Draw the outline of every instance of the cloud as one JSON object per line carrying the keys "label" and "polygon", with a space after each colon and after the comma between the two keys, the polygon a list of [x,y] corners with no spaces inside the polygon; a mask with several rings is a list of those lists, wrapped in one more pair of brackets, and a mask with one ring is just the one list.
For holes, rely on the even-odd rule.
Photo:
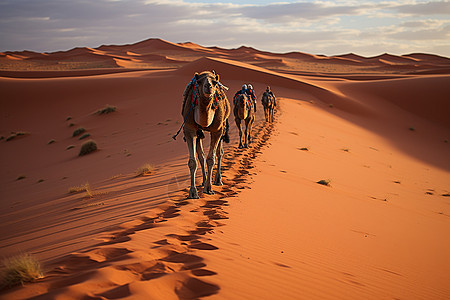
{"label": "cloud", "polygon": [[348,52],[356,52],[355,47],[365,56],[383,47],[388,47],[381,52],[398,51],[412,45],[421,49],[440,49],[442,55],[450,55],[450,44],[446,51],[445,41],[448,37],[448,18],[441,15],[448,14],[449,1],[429,2],[406,0],[402,3],[398,1],[366,1],[346,0],[338,1],[316,0],[279,3],[259,4],[249,1],[243,4],[222,2],[196,3],[192,0],[98,0],[94,1],[80,0],[0,0],[0,51],[11,50],[22,50],[49,51],[64,50],[79,46],[97,47],[103,44],[129,44],[152,37],[158,37],[174,42],[190,41],[208,46],[233,47],[244,45],[275,52],[300,51],[312,53],[337,54]]}
{"label": "cloud", "polygon": [[437,28],[427,28],[417,27],[420,29],[412,30],[402,30],[398,32],[387,35],[392,39],[399,39],[407,41],[418,41],[441,40],[446,41],[450,40],[450,25],[446,25],[448,26]]}
{"label": "cloud", "polygon": [[255,18],[255,19],[272,20],[278,22],[290,21],[297,19],[316,19],[339,15],[353,15],[359,13],[363,7],[357,6],[349,6],[331,5],[324,3],[316,2],[318,3],[310,2],[297,2],[295,3],[273,4],[244,8],[241,13],[246,17]]}
{"label": "cloud", "polygon": [[444,1],[433,1],[422,3],[415,3],[403,5],[394,6],[392,8],[400,13],[406,14],[417,15],[450,15],[450,2],[448,0]]}

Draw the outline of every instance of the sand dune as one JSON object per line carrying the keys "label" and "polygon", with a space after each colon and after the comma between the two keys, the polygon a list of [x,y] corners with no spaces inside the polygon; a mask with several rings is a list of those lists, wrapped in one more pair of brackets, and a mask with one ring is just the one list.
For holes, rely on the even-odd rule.
{"label": "sand dune", "polygon": [[[386,54],[368,58],[353,54],[338,55],[329,57],[322,55],[315,55],[299,52],[281,53],[271,53],[244,46],[234,49],[226,49],[215,47],[205,47],[190,42],[177,44],[158,39],[149,39],[134,44],[126,45],[106,45],[95,48],[82,47],[69,50],[43,54],[30,51],[14,52],[5,52],[0,59],[0,69],[7,70],[39,70],[60,69],[100,68],[99,63],[103,63],[103,67],[114,68],[118,67],[125,68],[168,68],[172,62],[178,67],[206,56],[210,57],[230,59],[265,67],[279,71],[303,70],[308,72],[312,69],[324,71],[326,73],[385,73],[386,69],[374,69],[375,65],[383,68],[387,65],[396,67],[391,72],[402,72],[398,66],[403,66],[403,72],[414,70],[423,71],[425,65],[427,69],[448,69],[450,62],[448,58],[427,54],[413,54],[398,56]],[[161,51],[167,57],[168,61],[161,61]],[[48,62],[52,60],[53,64],[43,64],[42,60]],[[62,61],[66,62],[63,67],[57,63]],[[133,61],[137,56],[141,56],[139,61]],[[115,64],[115,59],[120,59],[119,65]],[[133,63],[126,64],[127,59]]]}
{"label": "sand dune", "polygon": [[[22,251],[30,252],[45,264],[46,277],[37,282],[1,290],[1,299],[423,299],[446,299],[450,297],[450,267],[449,254],[450,213],[448,204],[450,169],[449,148],[450,79],[448,58],[427,54],[392,55],[386,54],[370,58],[352,54],[329,57],[296,52],[283,54],[271,53],[244,46],[236,49],[205,47],[188,42],[176,44],[157,39],[151,39],[134,44],[81,48],[52,53],[6,52],[0,55],[0,137],[0,194],[2,199],[0,235],[0,256],[10,256]],[[223,162],[223,187],[214,187],[216,195],[203,195],[197,200],[186,200],[188,185],[187,149],[181,135],[175,142],[171,137],[182,124],[180,109],[184,88],[196,72],[213,69],[218,73],[230,99],[243,83],[252,83],[258,96],[257,120],[253,133],[254,141],[249,149],[237,149],[237,129],[231,116],[231,143],[226,146]],[[260,97],[268,84],[279,98],[275,124],[264,123]],[[81,126],[97,143],[100,149],[84,157],[77,156],[83,141],[71,135]],[[152,164],[155,170],[149,175],[136,177],[136,170],[146,163]],[[92,190],[70,193],[68,189],[88,183]],[[117,111],[104,115],[95,113],[108,105],[115,106]],[[317,184],[318,180],[331,180],[330,186]]]}

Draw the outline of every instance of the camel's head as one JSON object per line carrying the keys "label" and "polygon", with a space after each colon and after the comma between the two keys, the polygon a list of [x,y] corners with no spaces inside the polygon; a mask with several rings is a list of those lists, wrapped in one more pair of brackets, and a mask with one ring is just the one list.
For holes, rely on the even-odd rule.
{"label": "camel's head", "polygon": [[195,75],[196,82],[198,86],[199,102],[198,106],[195,107],[194,112],[194,118],[196,123],[203,127],[207,127],[210,126],[214,119],[215,114],[217,107],[214,103],[217,103],[216,97],[213,96],[219,88],[219,76],[213,72],[205,71],[199,74],[197,72]]}
{"label": "camel's head", "polygon": [[197,73],[196,72],[195,76],[198,86],[198,90],[201,96],[202,94],[204,98],[211,98],[211,96],[215,94],[216,90],[220,89],[219,88],[219,75],[214,73],[214,72],[205,71],[199,74]]}

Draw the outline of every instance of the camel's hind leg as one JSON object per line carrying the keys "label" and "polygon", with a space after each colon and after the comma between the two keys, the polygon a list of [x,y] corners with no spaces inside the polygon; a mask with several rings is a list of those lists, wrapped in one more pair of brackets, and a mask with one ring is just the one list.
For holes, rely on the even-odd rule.
{"label": "camel's hind leg", "polygon": [[219,186],[223,185],[221,173],[221,164],[223,153],[224,153],[223,148],[223,142],[220,138],[216,153],[217,159],[217,163],[216,174],[215,178],[214,185]]}
{"label": "camel's hind leg", "polygon": [[252,136],[251,134],[255,118],[255,116],[252,116],[250,119],[250,120],[248,124],[248,131],[247,136],[248,144],[252,143]]}
{"label": "camel's hind leg", "polygon": [[241,124],[241,119],[237,118],[235,118],[235,120],[237,127],[239,131],[239,148],[243,148],[243,140]]}
{"label": "camel's hind leg", "polygon": [[218,145],[222,135],[222,130],[221,130],[217,132],[211,132],[211,139],[210,148],[207,159],[206,158],[207,168],[207,178],[203,191],[203,193],[213,195],[214,191],[212,189],[212,170],[215,163],[215,154],[217,150]]}
{"label": "camel's hind leg", "polygon": [[268,107],[264,106],[265,121],[268,122],[269,122],[269,111]]}
{"label": "camel's hind leg", "polygon": [[202,171],[203,180],[202,182],[202,186],[204,186],[206,181],[205,159],[205,156],[201,139],[197,137],[196,145],[196,149],[198,160],[199,160]]}
{"label": "camel's hind leg", "polygon": [[270,106],[268,109],[268,122],[271,123],[273,122],[273,106]]}
{"label": "camel's hind leg", "polygon": [[244,148],[248,148],[248,145],[251,141],[251,130],[254,117],[248,117],[245,121],[245,126],[246,126],[245,130],[244,147]]}
{"label": "camel's hind leg", "polygon": [[195,133],[196,132],[192,132],[189,130],[185,130],[184,133],[189,152],[189,159],[188,164],[190,171],[190,188],[189,192],[188,199],[198,199],[199,197],[197,189],[195,183],[195,178],[197,167],[197,163],[195,155],[196,149],[196,141],[197,137]]}

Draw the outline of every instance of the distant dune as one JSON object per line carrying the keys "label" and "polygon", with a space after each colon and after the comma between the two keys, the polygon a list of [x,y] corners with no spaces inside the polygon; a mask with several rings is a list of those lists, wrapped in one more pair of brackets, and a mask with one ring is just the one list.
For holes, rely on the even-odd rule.
{"label": "distant dune", "polygon": [[[350,72],[357,73],[382,73],[387,70],[373,68],[396,65],[396,72],[406,73],[425,70],[429,73],[440,73],[443,68],[447,74],[450,63],[450,59],[432,54],[411,54],[398,56],[385,53],[374,57],[365,57],[354,54],[349,54],[333,56],[315,55],[300,52],[280,53],[271,53],[244,46],[234,49],[227,49],[215,47],[204,47],[190,42],[177,44],[158,39],[149,39],[134,44],[124,45],[105,45],[94,49],[85,47],[49,53],[38,53],[30,51],[14,52],[5,52],[0,55],[0,72],[11,71],[63,70],[105,68],[119,68],[166,69],[181,66],[205,56],[235,60],[279,71],[290,71],[294,70],[308,72],[315,68],[320,70],[325,69],[324,73],[341,73]],[[319,64],[323,68],[318,68],[313,64]]]}
{"label": "distant dune", "polygon": [[[43,262],[45,277],[34,282],[0,290],[0,299],[450,299],[450,208],[449,204],[450,182],[450,59],[432,54],[382,55],[367,58],[352,53],[330,57],[299,52],[271,53],[244,46],[234,49],[201,46],[190,42],[174,43],[158,39],[149,39],[135,44],[77,48],[50,53],[38,53],[30,51],[0,53],[0,198],[0,257],[7,257],[27,251]],[[201,199],[188,199],[189,175],[187,148],[181,133],[177,140],[171,139],[182,124],[181,107],[184,89],[195,73],[214,69],[222,84],[229,88],[226,94],[233,110],[232,96],[244,83],[253,85],[257,96],[256,123],[252,132],[253,142],[247,150],[237,148],[238,134],[233,114],[229,118],[231,143],[226,145],[223,160],[223,186],[214,186],[215,195],[202,194],[200,169],[196,176]],[[268,85],[277,97],[275,123],[265,123],[261,97]],[[88,139],[95,141],[99,149],[85,156],[78,156],[82,145]],[[137,171],[147,164],[150,172],[143,176]],[[210,143],[206,133],[205,147]]]}

